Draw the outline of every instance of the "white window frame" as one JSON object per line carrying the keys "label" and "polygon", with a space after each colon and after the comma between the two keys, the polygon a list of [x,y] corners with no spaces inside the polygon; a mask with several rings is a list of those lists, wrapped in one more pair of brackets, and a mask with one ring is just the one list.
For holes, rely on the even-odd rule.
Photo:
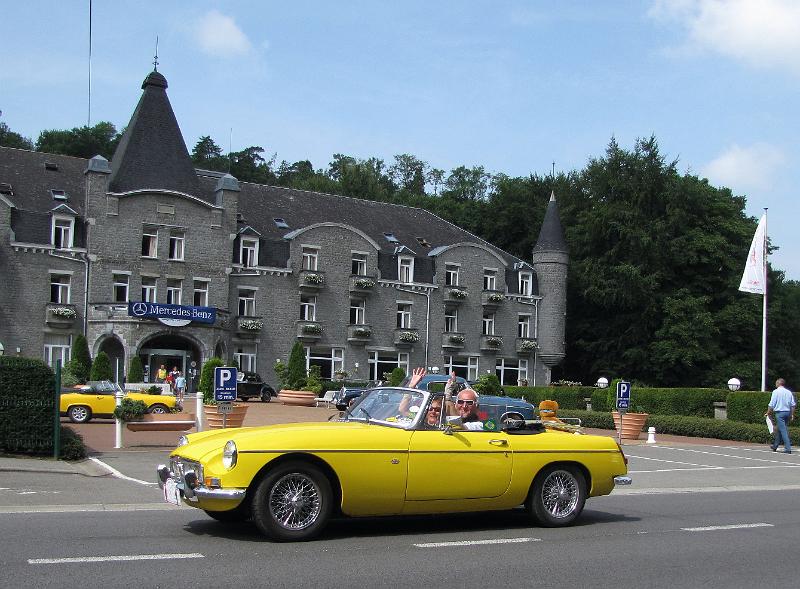
{"label": "white window frame", "polygon": [[300,308],[300,319],[304,321],[316,321],[316,313],[317,297],[314,295],[301,295]]}
{"label": "white window frame", "polygon": [[468,380],[473,381],[478,379],[478,365],[479,357],[475,356],[466,357],[466,364],[464,364],[464,357],[456,356],[445,356],[444,359],[445,373],[449,374],[454,370],[458,376],[463,376],[466,374],[465,378]]}
{"label": "white window frame", "polygon": [[333,348],[328,351],[313,350],[309,347],[305,347],[306,371],[308,372],[312,366],[312,360],[316,361],[313,365],[320,365],[322,378],[328,378],[328,371],[331,378],[338,371],[344,371],[344,348]]}
{"label": "white window frame", "polygon": [[367,254],[360,252],[352,252],[351,259],[351,270],[353,275],[363,276],[367,274]]}
{"label": "white window frame", "polygon": [[520,295],[527,296],[532,296],[532,273],[520,271],[518,274],[518,291]]}
{"label": "white window frame", "polygon": [[[129,302],[130,284],[130,278],[128,274],[122,273],[112,272],[113,285],[112,290],[112,300],[115,302]],[[121,289],[124,294],[122,297],[118,296],[118,289]]]}
{"label": "white window frame", "polygon": [[[193,294],[192,301],[195,306],[207,307],[209,299],[210,281],[208,280],[193,278]],[[200,295],[201,300],[198,304],[198,294]]]}
{"label": "white window frame", "polygon": [[246,347],[238,347],[234,353],[234,358],[241,371],[257,372],[257,353],[254,347]]}
{"label": "white window frame", "polygon": [[53,215],[52,219],[51,234],[51,243],[57,249],[72,249],[74,245],[75,218],[69,216]]}
{"label": "white window frame", "polygon": [[414,282],[414,258],[409,256],[400,256],[398,259],[398,282],[409,284]]}
{"label": "white window frame", "polygon": [[459,286],[460,276],[460,266],[456,264],[451,264],[449,263],[445,265],[445,286]]}
{"label": "white window frame", "polygon": [[62,367],[70,360],[71,356],[72,335],[48,335],[45,339],[55,339],[66,338],[66,343],[45,343],[43,350],[43,358],[44,362],[53,368],[55,368],[57,360],[61,360]]}
{"label": "white window frame", "polygon": [[495,335],[495,313],[483,313],[482,322],[482,335]]}
{"label": "white window frame", "polygon": [[350,299],[350,325],[365,325],[366,323],[365,315],[366,307],[366,302],[362,299]]}
{"label": "white window frame", "polygon": [[170,234],[169,241],[169,254],[168,259],[171,261],[184,261],[185,245],[185,232],[181,231],[175,231]]}
{"label": "white window frame", "polygon": [[313,271],[318,271],[318,264],[319,248],[312,246],[302,246],[301,249],[302,256],[301,263],[302,270]]}
{"label": "white window frame", "polygon": [[[144,302],[148,302],[153,303],[157,302],[157,279],[154,277],[146,276],[142,276],[142,295],[141,300]],[[145,281],[152,282],[152,284],[145,284]]]}
{"label": "white window frame", "polygon": [[[158,232],[157,228],[148,227],[144,227],[142,235],[142,252],[141,257],[145,258],[154,259],[158,258]],[[145,240],[147,240],[147,253],[145,253]]]}
{"label": "white window frame", "polygon": [[256,238],[242,237],[240,240],[240,265],[247,268],[258,267],[259,251],[259,240]]}
{"label": "white window frame", "polygon": [[444,332],[458,332],[458,308],[446,308],[444,315]]}
{"label": "white window frame", "polygon": [[[497,358],[495,370],[501,385],[508,386],[516,386],[520,380],[528,380],[528,359],[513,359]],[[510,364],[508,367],[506,364]]]}
{"label": "white window frame", "polygon": [[497,271],[493,270],[485,269],[484,272],[483,282],[483,286],[484,290],[491,291],[497,290]]}
{"label": "white window frame", "polygon": [[369,378],[372,380],[383,380],[383,375],[378,373],[378,365],[381,363],[402,368],[407,375],[410,371],[409,362],[409,354],[406,352],[400,352],[389,357],[390,353],[384,352],[382,357],[380,352],[376,351],[371,351],[368,358],[369,372]]}
{"label": "white window frame", "polygon": [[256,316],[256,296],[257,290],[249,288],[240,288],[238,291],[238,298],[237,307],[239,316],[244,316],[249,317]]}
{"label": "white window frame", "polygon": [[182,303],[182,299],[183,279],[167,279],[166,296],[166,304],[181,305]]}
{"label": "white window frame", "polygon": [[397,329],[407,329],[411,328],[412,310],[412,303],[403,301],[398,301],[397,305],[396,322]]}
{"label": "white window frame", "polygon": [[[50,294],[49,299],[51,303],[60,304],[70,304],[71,300],[71,277],[69,274],[54,272],[50,272]],[[62,280],[56,281],[57,278],[66,279],[65,281]]]}
{"label": "white window frame", "polygon": [[523,338],[531,338],[531,314],[518,314],[518,337]]}

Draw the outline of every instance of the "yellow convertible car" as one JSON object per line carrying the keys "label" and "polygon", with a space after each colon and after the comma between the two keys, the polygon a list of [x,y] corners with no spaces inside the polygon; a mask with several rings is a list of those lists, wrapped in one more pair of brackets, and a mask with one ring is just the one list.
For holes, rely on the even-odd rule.
{"label": "yellow convertible car", "polygon": [[609,494],[616,484],[630,484],[624,454],[613,438],[552,431],[535,422],[482,423],[482,428],[442,414],[443,395],[415,389],[381,388],[368,391],[337,422],[301,423],[194,433],[181,438],[179,447],[171,453],[169,464],[157,466],[158,480],[167,502],[200,508],[217,521],[234,522],[252,519],[263,534],[280,541],[308,540],[318,534],[332,515],[369,516],[508,510],[524,504],[530,514],[543,526],[554,527],[571,524],[582,512],[586,498]]}
{"label": "yellow convertible car", "polygon": [[[68,417],[73,423],[86,423],[94,417],[112,417],[116,402],[115,397],[116,392],[123,392],[119,384],[108,381],[91,381],[83,385],[79,385],[63,391],[60,396],[60,414]],[[140,400],[144,402],[149,413],[167,413],[176,406],[175,397],[170,395],[157,395],[138,392],[124,392],[124,396],[133,400]]]}

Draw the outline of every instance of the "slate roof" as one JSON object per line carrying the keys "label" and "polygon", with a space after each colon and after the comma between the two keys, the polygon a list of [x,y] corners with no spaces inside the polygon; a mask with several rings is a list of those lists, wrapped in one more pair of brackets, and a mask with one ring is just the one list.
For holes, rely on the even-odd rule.
{"label": "slate roof", "polygon": [[568,248],[561,223],[558,206],[553,193],[551,193],[551,197],[547,207],[546,211],[537,241],[532,251],[560,251],[567,252]]}
{"label": "slate roof", "polygon": [[166,78],[155,70],[149,74],[142,84],[143,93],[111,161],[112,173],[109,180],[109,191],[114,192],[123,192],[140,189],[160,189],[178,191],[209,200],[210,195],[201,191],[195,170],[175,116],[166,93],[167,83]]}

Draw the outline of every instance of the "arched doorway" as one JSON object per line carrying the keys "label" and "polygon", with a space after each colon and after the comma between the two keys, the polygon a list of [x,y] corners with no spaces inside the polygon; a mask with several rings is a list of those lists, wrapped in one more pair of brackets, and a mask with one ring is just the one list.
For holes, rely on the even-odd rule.
{"label": "arched doorway", "polygon": [[201,353],[198,345],[189,338],[180,335],[170,334],[162,334],[151,337],[142,342],[138,353],[142,361],[145,373],[145,382],[155,382],[157,371],[163,365],[168,372],[175,367],[188,377],[191,363],[196,362],[199,366],[201,359]]}
{"label": "arched doorway", "polygon": [[126,373],[124,349],[122,342],[117,337],[112,335],[105,338],[101,341],[98,349],[98,353],[105,352],[109,358],[112,370],[113,378],[114,382],[122,382]]}

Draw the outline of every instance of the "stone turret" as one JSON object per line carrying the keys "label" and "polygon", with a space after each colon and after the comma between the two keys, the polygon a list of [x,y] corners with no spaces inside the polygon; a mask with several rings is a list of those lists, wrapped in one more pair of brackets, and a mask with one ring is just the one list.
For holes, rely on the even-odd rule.
{"label": "stone turret", "polygon": [[540,232],[532,253],[532,263],[538,279],[539,294],[542,298],[539,304],[538,319],[538,340],[540,351],[538,357],[549,369],[561,362],[565,355],[566,290],[569,255],[559,216],[558,205],[552,192],[550,198]]}

